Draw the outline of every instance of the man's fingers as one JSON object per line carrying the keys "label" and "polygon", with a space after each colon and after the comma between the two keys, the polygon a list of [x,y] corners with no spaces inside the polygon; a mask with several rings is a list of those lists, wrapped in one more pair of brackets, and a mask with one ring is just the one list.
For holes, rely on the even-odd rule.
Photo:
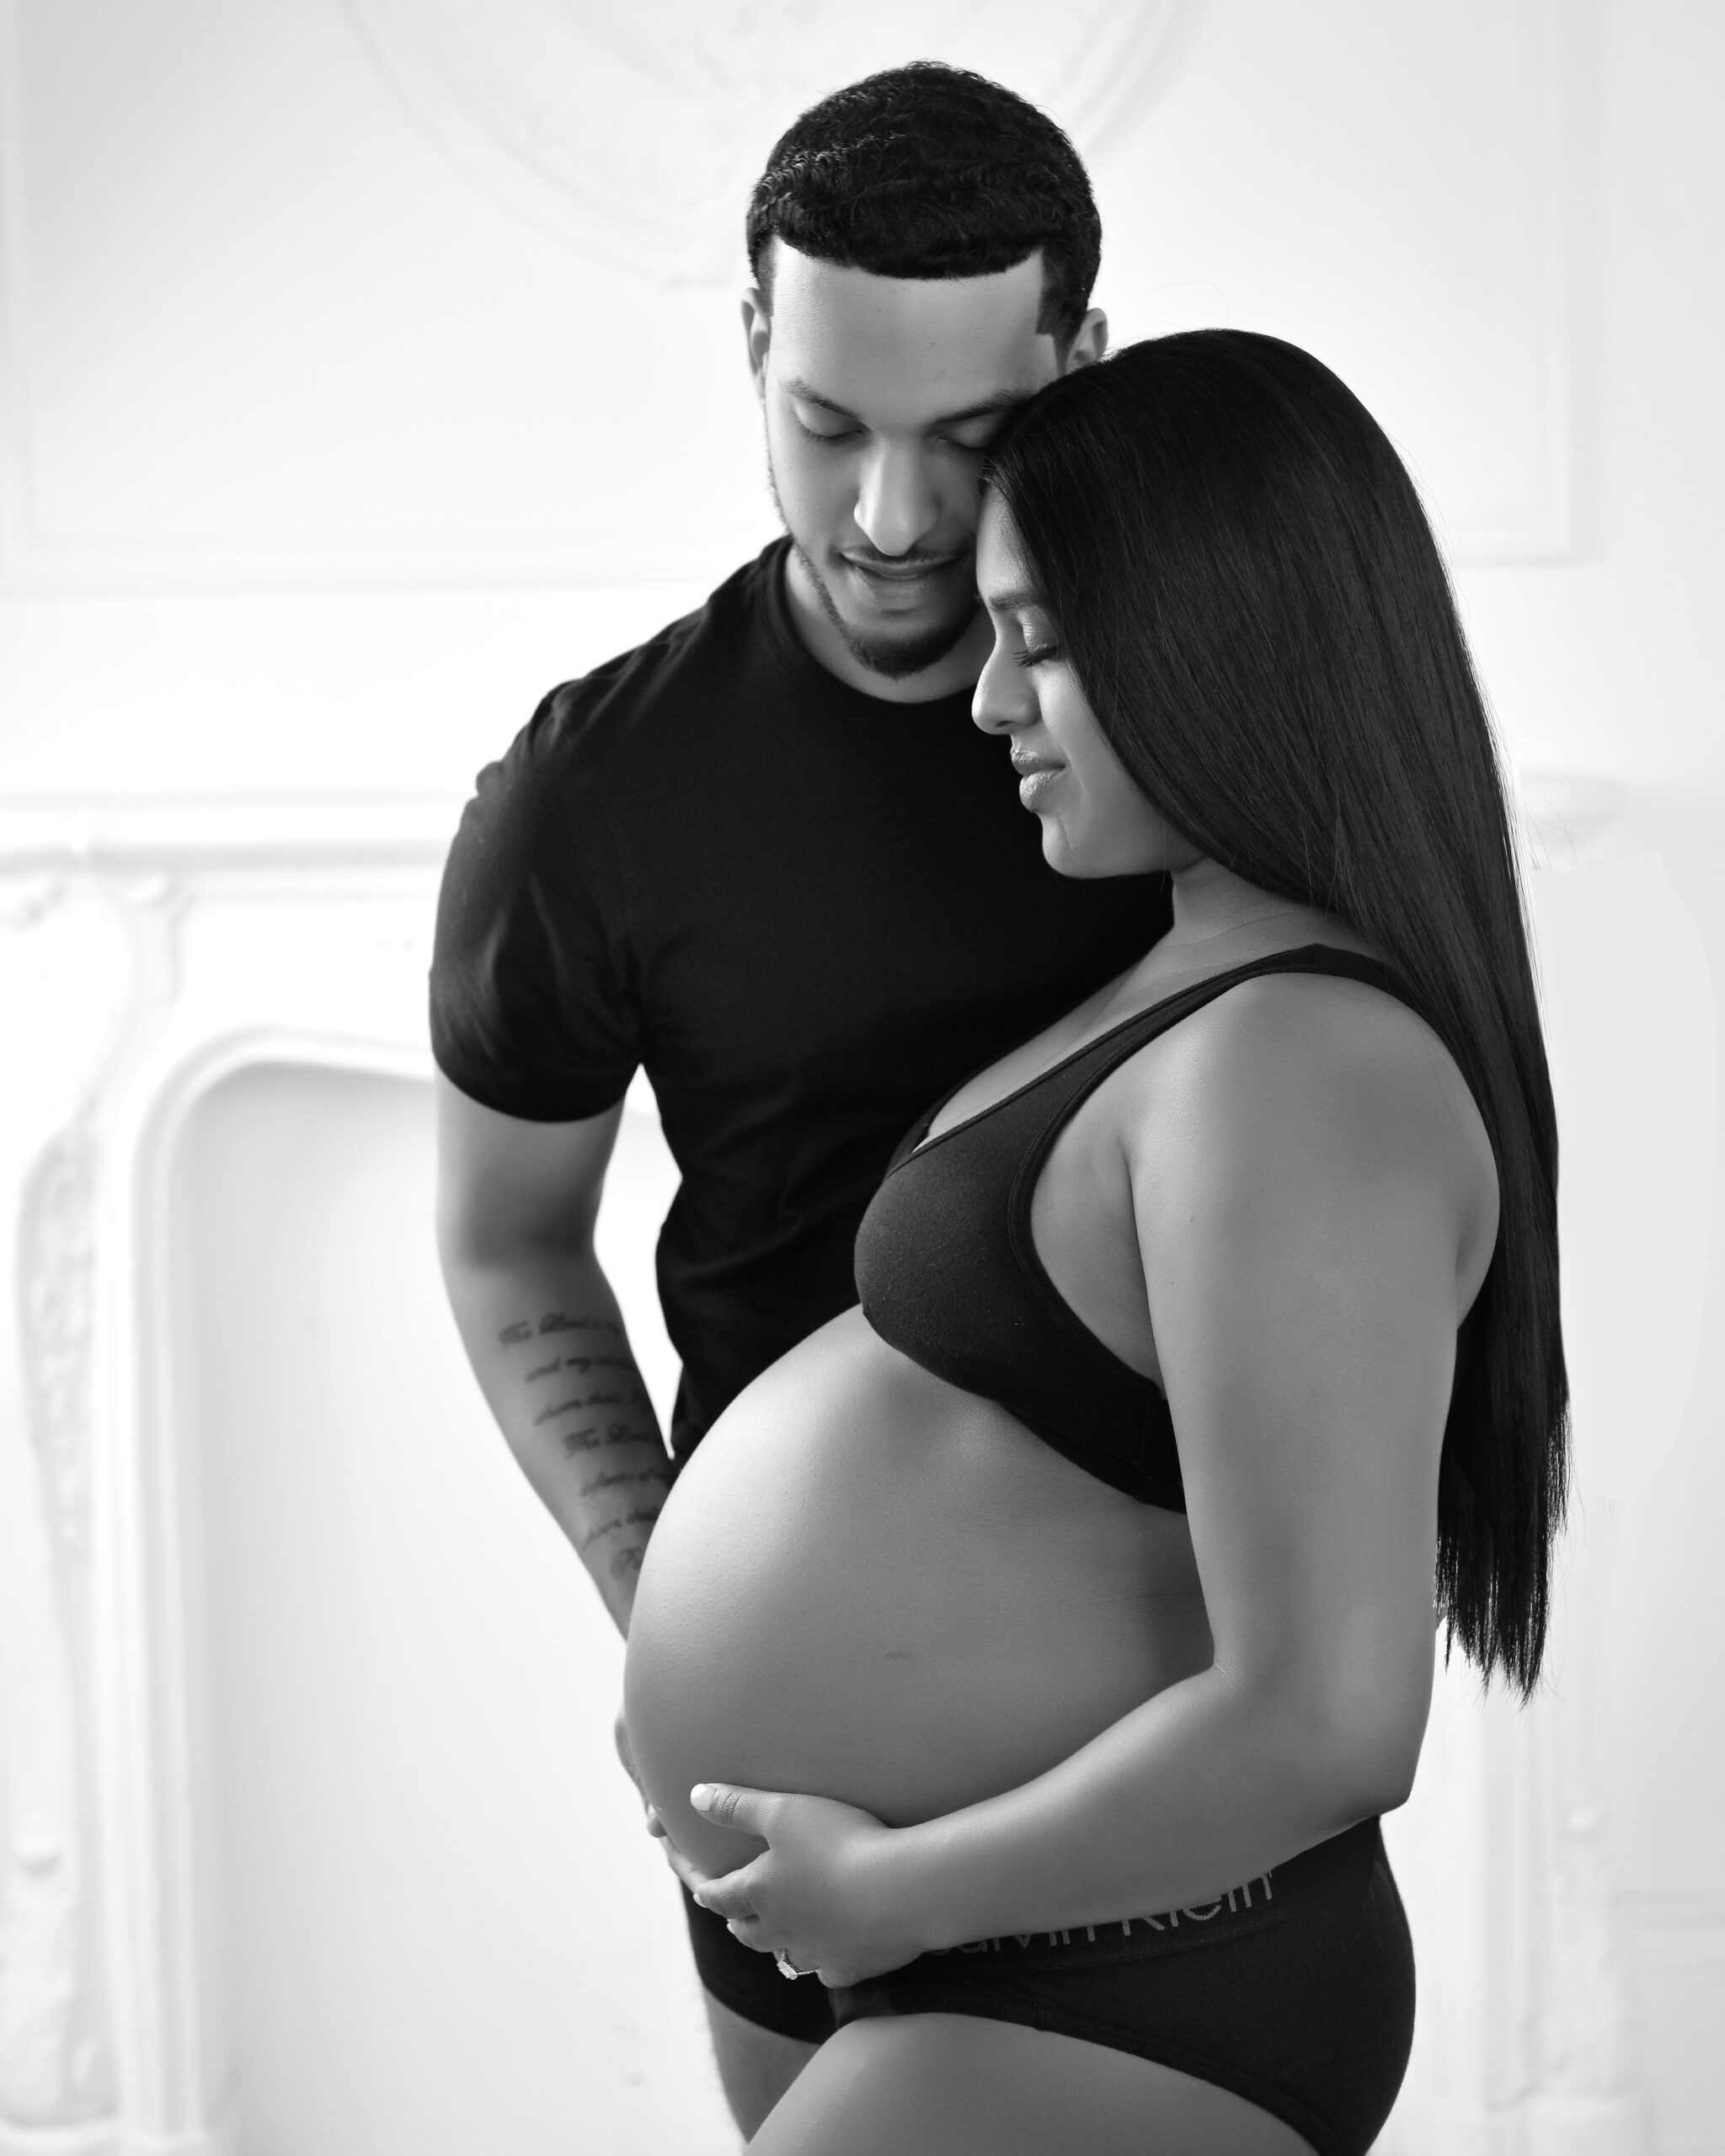
{"label": "man's fingers", "polygon": [[678,1878],[692,1894],[697,1893],[708,1883],[708,1876],[693,1865],[669,1838],[665,1836],[660,1843],[667,1862]]}
{"label": "man's fingers", "polygon": [[[624,1712],[620,1709],[614,1722],[614,1735],[617,1753],[621,1762],[644,1803],[646,1797],[633,1756]],[[662,1828],[655,1828],[652,1823],[654,1817],[652,1807],[648,1806],[649,1832],[663,1832]]]}

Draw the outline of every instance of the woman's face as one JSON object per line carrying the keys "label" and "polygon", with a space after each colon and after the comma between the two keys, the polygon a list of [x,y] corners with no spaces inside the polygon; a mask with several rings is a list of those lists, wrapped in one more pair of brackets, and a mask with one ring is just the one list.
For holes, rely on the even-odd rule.
{"label": "woman's face", "polygon": [[1020,780],[1020,801],[1040,819],[1044,858],[1060,873],[1085,878],[1186,868],[1204,857],[1154,808],[1107,742],[1061,647],[1059,629],[1037,590],[1010,517],[992,491],[985,497],[977,535],[977,586],[994,631],[994,644],[974,693],[973,721],[982,731],[1006,735]]}

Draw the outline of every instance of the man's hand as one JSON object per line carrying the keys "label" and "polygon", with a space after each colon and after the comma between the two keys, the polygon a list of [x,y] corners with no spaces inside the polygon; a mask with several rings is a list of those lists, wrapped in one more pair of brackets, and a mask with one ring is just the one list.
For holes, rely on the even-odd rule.
{"label": "man's hand", "polygon": [[648,1831],[652,1834],[669,1840],[662,1822],[655,1809],[647,1799],[633,1761],[624,1710],[620,1707],[617,1715],[614,1727],[615,1742],[620,1759],[642,1798]]}

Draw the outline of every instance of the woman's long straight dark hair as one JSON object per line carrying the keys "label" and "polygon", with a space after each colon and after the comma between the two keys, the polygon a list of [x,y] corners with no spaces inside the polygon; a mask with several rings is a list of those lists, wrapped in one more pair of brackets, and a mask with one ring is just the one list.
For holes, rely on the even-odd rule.
{"label": "woman's long straight dark hair", "polygon": [[1568,1391],[1559,1318],[1556,1123],[1510,823],[1491,729],[1440,557],[1411,479],[1379,425],[1337,376],[1299,348],[1265,335],[1217,328],[1146,340],[1059,379],[1017,414],[985,466],[1077,677],[1115,752],[1156,808],[1203,853],[1268,893],[1328,912],[1365,937],[1407,980],[1471,1086],[1493,1145],[1500,1184],[1500,1230],[1486,1281],[1462,1330],[1439,1476],[1436,1589],[1446,1666],[1455,1638],[1486,1677],[1500,1668],[1530,1698],[1546,1651],[1551,1553],[1568,1497]]}

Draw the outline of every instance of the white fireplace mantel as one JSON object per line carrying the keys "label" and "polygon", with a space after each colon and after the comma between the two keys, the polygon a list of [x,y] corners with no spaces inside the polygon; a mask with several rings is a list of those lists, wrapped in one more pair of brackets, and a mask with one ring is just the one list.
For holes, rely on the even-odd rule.
{"label": "white fireplace mantel", "polygon": [[0,2149],[202,2151],[223,2146],[230,2075],[212,2041],[208,1972],[200,1967],[205,1794],[195,1785],[192,1656],[180,1552],[193,1529],[177,1434],[168,1284],[167,1181],[179,1132],[209,1088],[237,1069],[266,1061],[425,1075],[425,989],[437,873],[460,804],[142,804],[0,815],[0,961],[11,1038],[0,1145],[10,1230],[0,1374],[13,1486],[34,1498],[9,1524],[19,1552],[0,1582],[0,1607],[20,1674],[9,1738],[12,1832],[0,1902]]}
{"label": "white fireplace mantel", "polygon": [[[0,811],[0,989],[9,1020],[0,1130],[0,1199],[8,1226],[0,1346],[0,1632],[7,1654],[8,1845],[0,1849],[0,2156],[210,2156],[237,2148],[234,2073],[211,1999],[208,1793],[199,1785],[195,1638],[182,1556],[196,1534],[195,1476],[182,1449],[168,1290],[168,1182],[178,1136],[211,1086],[244,1065],[276,1062],[425,1075],[425,987],[437,878],[458,803],[135,804]],[[1416,1801],[1389,1822],[1420,1946],[1421,2029],[1400,2148],[1493,2156],[1633,2156],[1648,2148],[1634,2012],[1612,1924],[1608,1825],[1591,1787],[1589,1720],[1604,1660],[1596,1625],[1567,1623],[1562,1696],[1519,1713],[1498,1699],[1483,1707],[1461,1663],[1439,1678]],[[1594,1534],[1590,1563],[1610,1563],[1610,1535]]]}

